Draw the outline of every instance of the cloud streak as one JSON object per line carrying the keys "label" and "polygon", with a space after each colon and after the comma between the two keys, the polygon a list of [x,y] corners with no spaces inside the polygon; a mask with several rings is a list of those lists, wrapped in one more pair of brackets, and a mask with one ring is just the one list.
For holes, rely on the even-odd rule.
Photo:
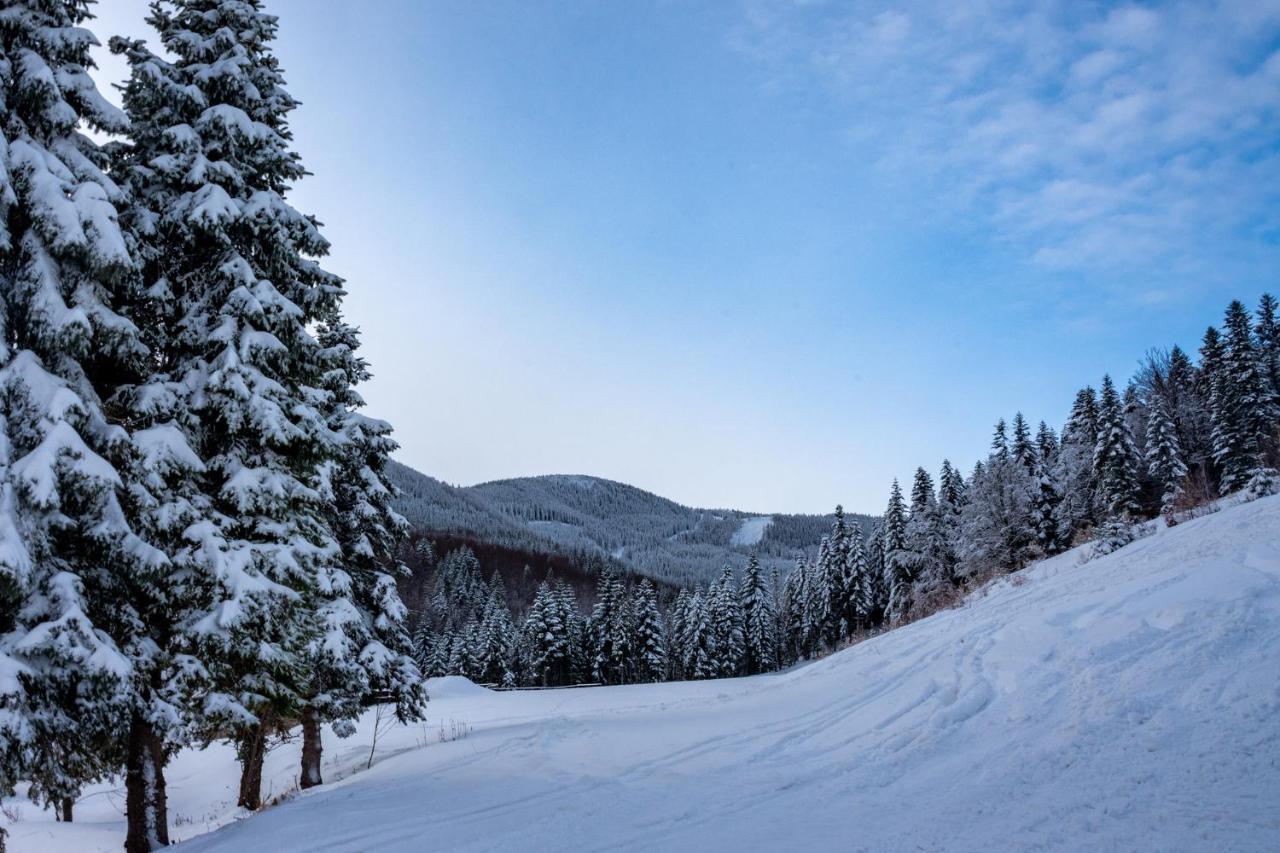
{"label": "cloud streak", "polygon": [[904,3],[891,8],[869,3],[751,2],[732,40],[735,47],[763,64],[775,89],[820,93],[849,129],[851,144],[874,159],[880,174],[938,200],[951,216],[979,217],[1034,264],[1051,271],[1178,277],[1202,276],[1280,257],[1280,2],[1222,0],[1158,6],[988,2],[953,4]]}

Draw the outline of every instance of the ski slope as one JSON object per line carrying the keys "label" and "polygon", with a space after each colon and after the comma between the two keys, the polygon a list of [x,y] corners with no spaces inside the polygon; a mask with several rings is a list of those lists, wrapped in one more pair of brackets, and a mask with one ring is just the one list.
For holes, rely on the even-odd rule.
{"label": "ski slope", "polygon": [[[183,853],[261,851],[840,850],[903,851],[1079,850],[1280,851],[1280,498],[1271,497],[1188,522],[1086,564],[1074,552],[1037,564],[948,611],[787,673],[738,680],[496,694],[457,678],[433,681],[429,725],[384,731],[372,769],[365,770],[373,718],[348,742],[327,735],[326,785],[244,820],[234,820],[235,764],[227,747],[180,754],[170,772],[171,819]],[[12,851],[118,850],[123,836],[120,793],[98,788],[79,803],[77,824],[58,825],[28,804],[12,831]],[[273,794],[288,789],[297,773],[298,744],[275,749],[266,767]],[[456,739],[450,721],[471,727]]]}

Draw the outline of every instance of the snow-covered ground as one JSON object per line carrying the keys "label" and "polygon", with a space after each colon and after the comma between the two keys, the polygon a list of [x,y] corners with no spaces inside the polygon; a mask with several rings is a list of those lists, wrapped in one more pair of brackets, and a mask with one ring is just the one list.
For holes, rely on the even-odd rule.
{"label": "snow-covered ground", "polygon": [[[179,755],[168,774],[174,835],[187,839],[219,824],[231,824],[183,844],[185,853],[258,851],[701,850],[1197,850],[1280,850],[1280,498],[1268,498],[1186,523],[1087,564],[1074,552],[1039,564],[951,610],[788,673],[738,680],[516,693],[491,693],[458,678],[434,681],[429,724],[383,732],[373,767],[366,771],[373,717],[347,742],[327,736],[326,785],[244,820],[234,820],[234,758],[225,746]],[[26,803],[11,830],[16,851],[117,851],[123,838],[120,792],[97,788],[77,806],[77,824],[61,825]],[[294,742],[272,752],[266,768],[273,796],[293,787],[299,750]]]}
{"label": "snow-covered ground", "polygon": [[773,521],[773,516],[759,516],[745,519],[731,537],[731,544],[735,546],[750,546],[758,544],[764,536],[766,530]]}

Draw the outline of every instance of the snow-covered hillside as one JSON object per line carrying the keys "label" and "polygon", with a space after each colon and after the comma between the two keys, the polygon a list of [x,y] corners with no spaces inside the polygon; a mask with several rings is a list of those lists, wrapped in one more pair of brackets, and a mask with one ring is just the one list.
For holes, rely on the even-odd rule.
{"label": "snow-covered hillside", "polygon": [[[428,724],[383,732],[373,768],[366,771],[372,715],[349,742],[328,737],[327,785],[181,846],[190,853],[245,851],[714,850],[1280,850],[1280,497],[1271,497],[1185,523],[1083,565],[1078,552],[1066,553],[1001,581],[966,604],[787,673],[736,680],[495,694],[457,678],[433,682]],[[180,839],[233,819],[235,764],[228,748],[180,754],[170,770],[171,818]],[[123,835],[119,790],[100,788],[77,805],[77,824],[59,826],[27,804],[12,830],[14,851],[116,851]],[[297,743],[279,748],[267,759],[271,790],[277,794],[291,787],[297,764]]]}
{"label": "snow-covered hillside", "polygon": [[[466,487],[453,487],[396,462],[388,467],[389,478],[402,491],[396,506],[417,529],[430,533],[472,536],[487,543],[538,553],[570,555],[595,553],[617,559],[633,572],[675,585],[703,584],[719,575],[726,564],[742,569],[750,553],[756,553],[765,569],[789,570],[798,552],[813,555],[822,537],[830,532],[834,515],[759,515],[738,510],[691,508],[627,484],[586,476],[558,475],[508,479]],[[863,526],[864,534],[870,531],[871,517],[848,514],[847,519]]]}

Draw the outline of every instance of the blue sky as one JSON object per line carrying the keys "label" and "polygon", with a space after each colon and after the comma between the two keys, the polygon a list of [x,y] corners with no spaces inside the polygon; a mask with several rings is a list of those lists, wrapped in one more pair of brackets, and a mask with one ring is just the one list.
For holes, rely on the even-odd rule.
{"label": "blue sky", "polygon": [[[1163,4],[722,2],[574,3],[275,0],[266,6],[282,19],[278,52],[300,107],[293,120],[297,147],[313,174],[293,194],[295,205],[320,217],[334,246],[328,266],[349,280],[349,317],[362,328],[376,377],[365,390],[370,412],[395,424],[402,461],[455,484],[540,473],[589,473],[632,483],[689,504],[769,511],[882,510],[890,480],[950,458],[967,469],[986,446],[993,421],[1018,411],[1060,426],[1076,389],[1108,372],[1127,377],[1146,348],[1179,343],[1191,350],[1231,297],[1251,302],[1280,282],[1280,3],[1267,0]],[[146,36],[143,2],[116,0],[99,5],[95,33]],[[122,68],[104,56],[101,78],[117,79]]]}

